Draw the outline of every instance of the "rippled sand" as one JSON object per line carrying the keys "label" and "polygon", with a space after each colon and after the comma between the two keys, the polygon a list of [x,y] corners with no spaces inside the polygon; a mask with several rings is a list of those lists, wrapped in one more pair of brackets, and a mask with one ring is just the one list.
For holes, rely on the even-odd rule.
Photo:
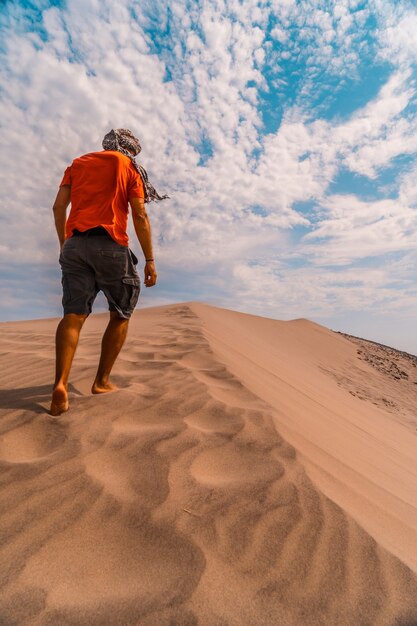
{"label": "rippled sand", "polygon": [[[69,412],[55,420],[47,415],[54,364],[53,340],[57,319],[0,324],[1,355],[0,424],[0,624],[9,626],[246,625],[313,626],[416,626],[417,620],[417,368],[402,353],[385,354],[396,366],[383,369],[378,346],[341,336],[306,320],[280,322],[193,303],[136,311],[113,377],[120,391],[98,397],[89,394],[107,316],[95,315],[86,322],[72,371]],[[407,376],[394,377],[395,367]]]}

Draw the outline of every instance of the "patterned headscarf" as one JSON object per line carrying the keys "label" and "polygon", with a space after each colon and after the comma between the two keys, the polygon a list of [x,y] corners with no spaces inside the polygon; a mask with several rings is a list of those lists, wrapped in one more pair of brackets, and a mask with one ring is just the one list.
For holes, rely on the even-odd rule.
{"label": "patterned headscarf", "polygon": [[141,146],[139,140],[127,129],[113,129],[104,136],[102,144],[104,150],[116,151],[120,152],[129,158],[140,175],[144,184],[145,198],[145,202],[149,202],[153,200],[164,200],[170,196],[164,195],[160,196],[151,183],[149,182],[146,170],[140,165],[136,161],[134,157],[138,155],[141,151]]}

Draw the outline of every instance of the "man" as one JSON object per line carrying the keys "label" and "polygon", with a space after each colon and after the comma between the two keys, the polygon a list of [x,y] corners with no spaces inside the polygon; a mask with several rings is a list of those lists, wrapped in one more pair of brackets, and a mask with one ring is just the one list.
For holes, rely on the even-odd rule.
{"label": "man", "polygon": [[[129,202],[136,234],[145,257],[144,282],[146,287],[155,286],[157,278],[152,249],[151,229],[144,203],[153,200],[161,200],[167,197],[159,195],[149,181],[145,170],[133,158],[142,150],[139,141],[128,129],[117,129],[109,132],[103,139],[103,151],[87,154],[75,159],[65,172],[53,208],[56,228],[61,248],[60,260],[62,275],[64,316],[58,326],[56,334],[56,374],[51,403],[51,415],[57,416],[68,410],[68,380],[81,329],[92,309],[92,305],[99,290],[103,291],[109,304],[110,319],[102,339],[101,352],[97,373],[92,386],[92,394],[105,393],[117,389],[110,381],[110,372],[126,338],[129,320],[139,298],[140,282],[136,269],[137,259],[128,247],[127,223]],[[71,202],[71,210],[67,221],[66,212]]]}

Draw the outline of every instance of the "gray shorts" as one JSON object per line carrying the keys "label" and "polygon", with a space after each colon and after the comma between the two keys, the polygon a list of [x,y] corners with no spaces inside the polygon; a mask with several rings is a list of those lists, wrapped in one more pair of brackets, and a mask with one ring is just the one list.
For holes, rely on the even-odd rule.
{"label": "gray shorts", "polygon": [[82,237],[74,236],[65,241],[59,260],[62,272],[63,297],[62,302],[65,313],[90,314],[97,294],[101,289],[107,299],[110,311],[116,311],[121,318],[129,319],[137,303],[140,290],[140,280],[136,269],[137,259],[128,247],[123,246],[114,241],[110,236],[86,236]]}

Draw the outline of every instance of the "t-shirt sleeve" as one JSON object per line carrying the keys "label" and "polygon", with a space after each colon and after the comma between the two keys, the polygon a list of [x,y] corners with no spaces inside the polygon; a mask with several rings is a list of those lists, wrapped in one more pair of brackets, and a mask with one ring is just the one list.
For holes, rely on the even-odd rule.
{"label": "t-shirt sleeve", "polygon": [[129,189],[129,198],[139,198],[144,199],[144,189],[143,182],[139,173],[136,171],[132,177],[131,183]]}
{"label": "t-shirt sleeve", "polygon": [[59,186],[70,185],[72,184],[71,171],[71,166],[70,166],[66,168],[64,175]]}

